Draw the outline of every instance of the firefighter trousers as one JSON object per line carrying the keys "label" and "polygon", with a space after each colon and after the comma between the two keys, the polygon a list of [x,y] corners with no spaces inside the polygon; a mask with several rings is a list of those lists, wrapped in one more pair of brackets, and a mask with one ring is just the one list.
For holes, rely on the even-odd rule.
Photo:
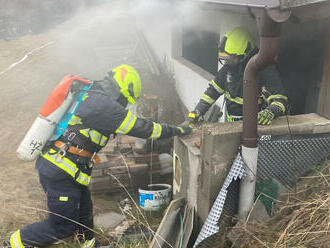
{"label": "firefighter trousers", "polygon": [[20,230],[20,236],[22,244],[36,246],[47,246],[62,239],[72,235],[77,232],[80,236],[87,240],[93,238],[93,232],[89,229],[93,229],[93,206],[89,189],[85,186],[80,185],[73,180],[70,176],[66,176],[58,178],[50,177],[39,172],[40,182],[46,194],[49,214],[48,218],[46,220],[28,225]]}

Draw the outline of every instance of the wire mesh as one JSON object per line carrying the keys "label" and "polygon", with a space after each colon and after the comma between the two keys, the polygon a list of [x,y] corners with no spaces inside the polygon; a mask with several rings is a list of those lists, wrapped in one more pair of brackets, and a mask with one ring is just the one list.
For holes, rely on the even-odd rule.
{"label": "wire mesh", "polygon": [[[271,179],[276,179],[285,186],[289,188],[293,187],[299,178],[304,175],[315,166],[318,165],[330,155],[330,133],[324,133],[322,134],[300,135],[284,135],[278,136],[264,135],[259,138],[258,167],[257,176],[258,182]],[[231,187],[232,184],[237,185],[237,179],[245,175],[245,167],[241,155],[238,154],[224,183],[199,234],[194,246],[199,248],[214,247],[223,247],[222,230],[224,226],[219,227],[219,223],[225,223],[223,220],[224,216],[222,212],[234,214],[237,213],[238,199],[238,186]]]}

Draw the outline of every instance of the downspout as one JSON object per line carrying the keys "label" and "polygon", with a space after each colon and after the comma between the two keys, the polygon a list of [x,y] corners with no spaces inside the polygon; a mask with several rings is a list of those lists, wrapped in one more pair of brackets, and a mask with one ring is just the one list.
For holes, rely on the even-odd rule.
{"label": "downspout", "polygon": [[240,218],[245,220],[254,203],[256,179],[258,150],[257,131],[258,98],[260,91],[259,76],[259,72],[266,68],[270,64],[274,63],[278,52],[278,43],[280,32],[281,22],[287,20],[291,12],[282,12],[278,9],[271,9],[263,8],[261,15],[261,21],[259,29],[260,39],[260,48],[258,53],[250,59],[245,69],[243,80],[243,97],[244,101],[243,108],[243,122],[242,145],[242,157],[246,167],[246,176],[242,179],[240,184],[239,207],[238,213]]}

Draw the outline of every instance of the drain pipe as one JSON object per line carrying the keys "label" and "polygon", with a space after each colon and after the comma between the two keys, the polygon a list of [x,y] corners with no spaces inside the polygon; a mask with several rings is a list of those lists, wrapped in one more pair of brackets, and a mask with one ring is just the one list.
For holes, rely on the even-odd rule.
{"label": "drain pipe", "polygon": [[254,201],[256,180],[258,150],[257,131],[258,98],[260,91],[259,77],[259,72],[264,69],[269,65],[275,62],[278,50],[278,42],[280,34],[280,23],[286,20],[289,16],[288,11],[284,14],[278,9],[274,9],[270,10],[265,8],[262,12],[259,30],[260,36],[260,49],[258,53],[250,59],[245,69],[243,80],[243,97],[244,101],[243,108],[243,122],[242,145],[242,157],[246,167],[246,176],[241,181],[240,185],[239,204],[239,208],[238,213],[241,220],[246,220],[247,216],[253,205]]}

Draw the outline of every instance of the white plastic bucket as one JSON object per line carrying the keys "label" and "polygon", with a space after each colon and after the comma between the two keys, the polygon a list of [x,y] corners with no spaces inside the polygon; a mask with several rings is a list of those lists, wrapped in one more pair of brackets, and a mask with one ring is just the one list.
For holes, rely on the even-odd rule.
{"label": "white plastic bucket", "polygon": [[152,211],[156,211],[168,205],[171,199],[172,193],[172,186],[168,184],[150,184],[145,188],[140,188],[139,191],[139,197],[140,207],[146,210]]}

